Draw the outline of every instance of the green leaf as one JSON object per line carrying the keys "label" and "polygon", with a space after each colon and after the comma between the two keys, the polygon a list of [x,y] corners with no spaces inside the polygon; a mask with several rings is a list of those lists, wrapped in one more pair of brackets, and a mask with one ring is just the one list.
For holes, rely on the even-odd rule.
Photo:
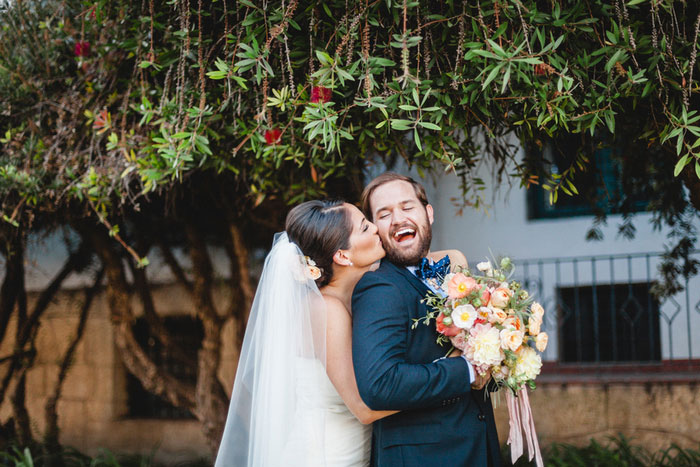
{"label": "green leaf", "polygon": [[403,131],[411,129],[413,126],[413,122],[409,120],[399,119],[392,119],[391,122],[391,128],[396,130]]}
{"label": "green leaf", "polygon": [[503,64],[499,64],[494,67],[492,71],[491,71],[482,85],[482,90],[486,88],[496,77],[500,70]]}
{"label": "green leaf", "polygon": [[679,159],[675,166],[674,171],[674,177],[677,177],[681,172],[685,166],[688,160],[688,156],[687,154],[685,155]]}
{"label": "green leaf", "polygon": [[421,127],[433,130],[440,131],[441,129],[441,127],[433,123],[429,122],[427,122],[419,121],[418,123]]}
{"label": "green leaf", "polygon": [[416,128],[414,128],[414,140],[419,151],[422,151],[422,147],[420,138],[418,132]]}
{"label": "green leaf", "polygon": [[509,83],[510,73],[511,68],[509,64],[506,68],[503,78],[503,82],[501,91],[501,95],[505,93]]}

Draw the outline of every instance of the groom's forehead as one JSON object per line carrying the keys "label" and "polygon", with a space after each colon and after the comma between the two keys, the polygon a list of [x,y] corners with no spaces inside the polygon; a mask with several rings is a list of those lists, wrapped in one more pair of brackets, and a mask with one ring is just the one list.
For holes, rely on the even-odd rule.
{"label": "groom's forehead", "polygon": [[376,188],[371,198],[372,213],[375,213],[393,206],[417,202],[418,198],[413,186],[407,182],[398,180],[387,183]]}

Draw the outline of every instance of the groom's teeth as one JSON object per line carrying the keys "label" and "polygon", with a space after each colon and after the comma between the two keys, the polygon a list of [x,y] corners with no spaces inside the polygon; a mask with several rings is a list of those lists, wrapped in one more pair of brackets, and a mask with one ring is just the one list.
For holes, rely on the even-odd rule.
{"label": "groom's teeth", "polygon": [[415,235],[415,230],[410,228],[405,228],[398,231],[393,235],[396,240],[400,240],[403,236],[408,235]]}

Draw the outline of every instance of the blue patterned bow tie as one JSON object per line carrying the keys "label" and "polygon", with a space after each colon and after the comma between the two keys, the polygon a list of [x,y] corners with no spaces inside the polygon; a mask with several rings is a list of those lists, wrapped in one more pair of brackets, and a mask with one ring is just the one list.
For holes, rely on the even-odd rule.
{"label": "blue patterned bow tie", "polygon": [[438,261],[432,264],[428,258],[422,258],[415,273],[419,279],[424,280],[432,278],[443,279],[445,275],[449,272],[450,260],[447,255]]}

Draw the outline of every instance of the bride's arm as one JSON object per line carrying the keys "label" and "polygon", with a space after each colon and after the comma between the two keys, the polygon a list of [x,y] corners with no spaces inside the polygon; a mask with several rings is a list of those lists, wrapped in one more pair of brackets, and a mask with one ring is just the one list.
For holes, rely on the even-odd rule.
{"label": "bride's arm", "polygon": [[458,250],[442,250],[430,252],[428,256],[434,261],[438,261],[446,255],[448,255],[450,259],[451,266],[455,266],[468,267],[466,258],[462,252]]}
{"label": "bride's arm", "polygon": [[352,359],[352,323],[350,314],[341,301],[331,297],[326,297],[327,312],[326,349],[326,369],[328,376],[346,405],[359,421],[364,424],[369,424],[379,419],[393,414],[398,411],[378,411],[372,410],[361,400],[355,378]]}

